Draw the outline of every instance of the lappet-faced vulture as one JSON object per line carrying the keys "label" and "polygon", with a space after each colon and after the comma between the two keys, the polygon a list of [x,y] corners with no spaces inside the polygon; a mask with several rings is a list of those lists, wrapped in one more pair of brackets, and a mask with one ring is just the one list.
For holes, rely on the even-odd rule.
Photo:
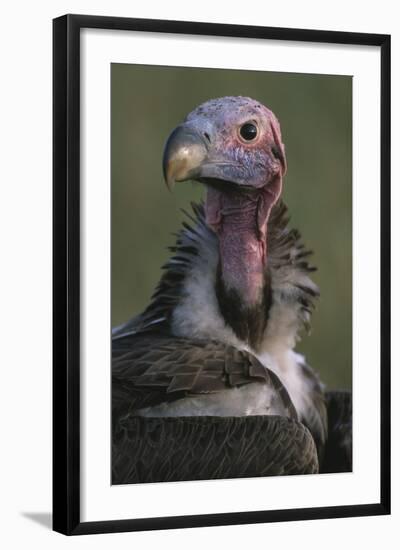
{"label": "lappet-faced vulture", "polygon": [[308,327],[318,290],[310,277],[309,252],[302,244],[298,230],[288,228],[287,209],[281,198],[286,159],[279,122],[270,110],[255,100],[245,97],[226,97],[208,101],[195,109],[170,135],[165,146],[163,165],[165,180],[170,189],[177,182],[195,180],[204,184],[206,191],[205,204],[193,205],[193,213],[183,225],[152,300],[144,312],[113,331],[113,483],[223,478],[351,470],[351,395],[344,392],[326,392],[317,375],[294,349],[301,330]]}

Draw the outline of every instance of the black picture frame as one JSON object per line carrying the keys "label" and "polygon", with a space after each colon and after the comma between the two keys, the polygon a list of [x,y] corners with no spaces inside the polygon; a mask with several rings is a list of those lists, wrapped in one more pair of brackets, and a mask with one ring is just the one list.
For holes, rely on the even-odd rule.
{"label": "black picture frame", "polygon": [[[76,15],[66,15],[53,20],[53,91],[54,95],[53,116],[53,144],[54,219],[53,272],[54,280],[53,301],[54,307],[53,332],[53,529],[67,535],[241,524],[390,514],[390,35],[250,26]],[[379,46],[381,51],[381,442],[380,454],[381,474],[381,494],[379,502],[359,505],[229,513],[91,522],[81,522],[80,517],[80,30],[89,28],[243,38],[251,38],[369,46]]]}

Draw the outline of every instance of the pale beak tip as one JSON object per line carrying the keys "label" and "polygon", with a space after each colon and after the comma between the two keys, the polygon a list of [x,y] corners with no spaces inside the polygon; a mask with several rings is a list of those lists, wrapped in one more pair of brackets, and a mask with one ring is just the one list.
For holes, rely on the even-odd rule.
{"label": "pale beak tip", "polygon": [[174,188],[176,181],[176,172],[174,164],[174,162],[170,160],[166,161],[168,162],[164,162],[163,172],[164,178],[165,183],[169,191],[172,192]]}
{"label": "pale beak tip", "polygon": [[203,140],[199,133],[195,130],[181,125],[176,128],[171,134],[168,139],[164,149],[163,160],[163,171],[165,183],[171,192],[174,187],[175,183],[188,180],[198,175],[200,169],[203,162],[207,156],[207,150]]}
{"label": "pale beak tip", "polygon": [[173,190],[175,185],[175,180],[172,178],[165,178],[165,182],[168,189],[168,191],[172,193]]}

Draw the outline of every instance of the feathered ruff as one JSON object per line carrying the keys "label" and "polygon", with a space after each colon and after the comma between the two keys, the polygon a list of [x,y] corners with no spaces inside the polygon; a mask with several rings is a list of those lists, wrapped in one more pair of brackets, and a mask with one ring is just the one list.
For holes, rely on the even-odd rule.
{"label": "feathered ruff", "polygon": [[[190,223],[183,221],[181,230],[176,234],[176,245],[168,247],[173,256],[161,267],[164,272],[151,298],[150,303],[143,313],[113,330],[113,338],[116,339],[124,336],[146,332],[169,332],[174,308],[178,305],[182,295],[183,283],[199,255],[199,250],[205,246],[217,250],[218,245],[216,235],[206,224],[203,202],[199,204],[191,203],[193,214],[183,211]],[[318,287],[306,276],[317,269],[307,262],[313,252],[307,249],[301,241],[301,235],[298,230],[289,228],[288,209],[282,200],[273,207],[268,224],[267,243],[269,269],[278,276],[278,280],[284,282],[283,288],[275,287],[275,292],[281,294],[286,299],[295,300],[299,304],[298,315],[299,324],[308,332],[310,328],[310,318],[315,306],[315,301],[319,294]]]}

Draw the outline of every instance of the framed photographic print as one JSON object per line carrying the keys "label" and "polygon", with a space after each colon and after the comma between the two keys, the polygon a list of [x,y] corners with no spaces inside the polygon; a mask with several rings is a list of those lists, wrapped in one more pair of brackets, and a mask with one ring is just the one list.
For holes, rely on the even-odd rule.
{"label": "framed photographic print", "polygon": [[54,529],[67,535],[385,514],[390,513],[390,36],[382,35],[72,15],[54,19]]}

